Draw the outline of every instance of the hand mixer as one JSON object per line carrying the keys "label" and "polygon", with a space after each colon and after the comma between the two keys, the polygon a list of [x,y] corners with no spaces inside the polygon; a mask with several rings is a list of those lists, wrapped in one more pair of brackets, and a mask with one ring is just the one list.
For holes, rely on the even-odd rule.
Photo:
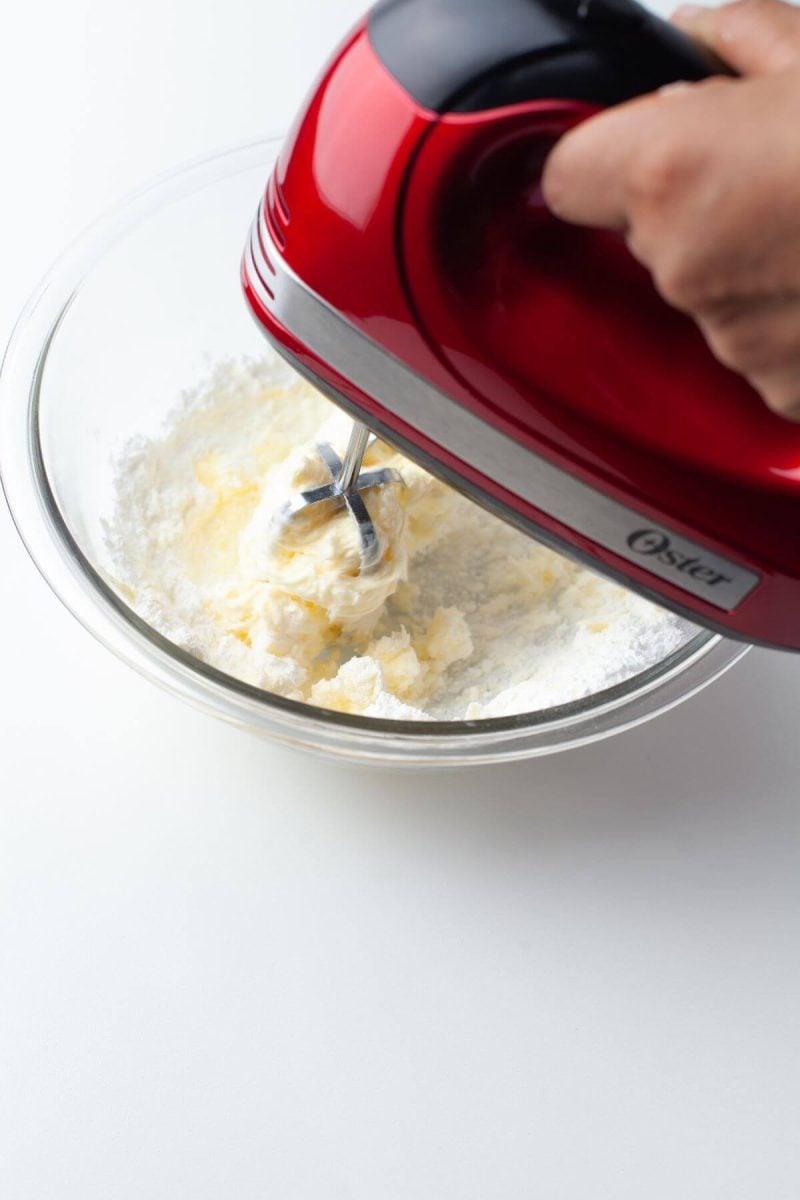
{"label": "hand mixer", "polygon": [[[697,45],[629,0],[382,0],[347,39],[323,74],[285,143],[257,215],[243,261],[244,293],[259,324],[285,358],[358,421],[488,508],[540,540],[711,629],[748,641],[800,650],[800,429],[771,414],[745,382],[715,361],[694,323],[662,302],[650,277],[616,234],[567,226],[551,216],[540,195],[541,166],[558,136],[598,110],[679,80],[698,81],[716,68]],[[357,479],[367,433],[355,430],[345,475],[329,464],[340,502],[381,480]],[[361,513],[362,544],[371,541]]]}

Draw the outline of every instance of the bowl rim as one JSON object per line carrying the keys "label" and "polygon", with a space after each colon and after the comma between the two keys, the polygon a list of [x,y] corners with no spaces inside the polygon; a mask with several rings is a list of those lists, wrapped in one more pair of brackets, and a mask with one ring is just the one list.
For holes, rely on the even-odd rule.
{"label": "bowl rim", "polygon": [[0,368],[0,480],[16,529],[45,582],[85,628],[131,667],[174,694],[223,719],[323,753],[369,760],[426,763],[432,758],[453,764],[507,760],[562,750],[619,732],[662,713],[702,689],[741,659],[751,647],[703,630],[666,658],[625,681],[580,700],[531,713],[472,721],[397,721],[339,713],[280,697],[234,678],[190,655],[144,622],[91,564],[73,535],[50,486],[39,437],[39,401],[49,351],[82,284],[108,252],[145,221],[169,205],[258,167],[266,173],[281,144],[281,138],[267,138],[239,145],[193,160],[155,178],[92,223],[57,260],[32,294],[15,325]]}

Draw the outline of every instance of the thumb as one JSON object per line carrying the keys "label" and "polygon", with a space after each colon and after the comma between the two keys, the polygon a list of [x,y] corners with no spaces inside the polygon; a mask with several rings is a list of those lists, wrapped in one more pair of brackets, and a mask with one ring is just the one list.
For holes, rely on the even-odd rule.
{"label": "thumb", "polygon": [[773,73],[800,64],[800,9],[782,0],[737,0],[717,9],[688,4],[677,9],[672,19],[682,30],[709,48],[739,73],[745,75]]}

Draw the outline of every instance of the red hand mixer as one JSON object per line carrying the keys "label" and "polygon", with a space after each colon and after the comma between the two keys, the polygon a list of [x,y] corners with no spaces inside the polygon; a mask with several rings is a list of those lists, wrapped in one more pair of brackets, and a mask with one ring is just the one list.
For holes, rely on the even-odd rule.
{"label": "red hand mixer", "polygon": [[[353,32],[323,74],[286,140],[257,215],[242,264],[245,295],[258,322],[282,355],[355,419],[486,507],[538,539],[707,627],[747,641],[800,650],[800,429],[769,412],[746,383],[715,360],[694,324],[660,300],[650,277],[616,234],[568,226],[551,216],[540,196],[540,169],[560,134],[598,110],[679,80],[698,81],[715,68],[689,38],[629,0],[382,0]],[[357,429],[338,493],[346,499],[367,435]]]}

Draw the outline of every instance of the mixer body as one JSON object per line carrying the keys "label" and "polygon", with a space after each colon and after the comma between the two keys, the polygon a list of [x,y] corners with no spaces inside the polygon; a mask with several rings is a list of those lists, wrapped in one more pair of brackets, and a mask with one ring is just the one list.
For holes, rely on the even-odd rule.
{"label": "mixer body", "polygon": [[540,194],[541,165],[557,137],[596,111],[677,79],[700,80],[710,67],[682,35],[625,0],[537,0],[384,0],[352,34],[326,69],[287,139],[256,217],[242,265],[244,291],[257,321],[280,351],[330,397],[406,453],[530,534],[700,623],[744,640],[800,650],[800,431],[768,412],[749,386],[714,360],[694,324],[666,305],[618,235],[566,226],[549,213]]}

